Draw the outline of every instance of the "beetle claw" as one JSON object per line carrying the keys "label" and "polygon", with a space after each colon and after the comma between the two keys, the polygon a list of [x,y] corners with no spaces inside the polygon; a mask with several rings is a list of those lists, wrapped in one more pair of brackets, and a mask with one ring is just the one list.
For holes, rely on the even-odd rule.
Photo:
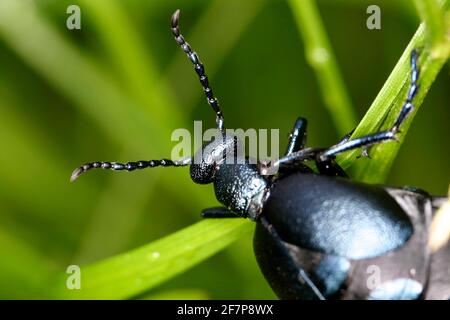
{"label": "beetle claw", "polygon": [[363,148],[360,154],[360,155],[357,156],[357,159],[362,158],[367,158],[372,159],[369,153],[368,148]]}

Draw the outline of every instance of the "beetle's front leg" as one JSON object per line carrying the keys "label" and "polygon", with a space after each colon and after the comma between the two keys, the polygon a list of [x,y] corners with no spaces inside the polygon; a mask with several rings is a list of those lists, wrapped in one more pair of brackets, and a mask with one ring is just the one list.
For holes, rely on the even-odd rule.
{"label": "beetle's front leg", "polygon": [[286,150],[285,155],[286,156],[294,152],[296,152],[304,148],[306,143],[307,129],[307,121],[305,118],[299,117],[296,121],[292,130],[289,135],[288,145]]}
{"label": "beetle's front leg", "polygon": [[207,208],[202,210],[201,214],[203,218],[237,218],[241,217],[237,215],[228,209],[224,207],[214,207],[210,208]]}
{"label": "beetle's front leg", "polygon": [[[306,144],[307,128],[307,119],[300,117],[298,117],[292,129],[289,134],[288,139],[288,143],[285,154],[281,159],[290,158],[294,154],[304,149]],[[301,162],[283,162],[283,165],[279,165],[280,163],[280,159],[272,165],[276,165],[282,174],[288,174],[292,172],[296,172],[311,173],[313,172],[310,168]],[[267,164],[261,164],[261,173],[265,175],[269,172]]]}

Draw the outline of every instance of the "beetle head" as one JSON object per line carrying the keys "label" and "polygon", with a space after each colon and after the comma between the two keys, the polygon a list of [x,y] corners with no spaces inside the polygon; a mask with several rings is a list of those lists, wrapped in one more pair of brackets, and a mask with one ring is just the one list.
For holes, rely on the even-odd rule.
{"label": "beetle head", "polygon": [[212,141],[206,144],[195,153],[190,168],[190,176],[195,183],[204,184],[213,183],[216,172],[217,172],[222,164],[226,162],[228,163],[228,159],[233,160],[236,156],[236,152],[237,140],[236,136],[220,131],[214,138]]}

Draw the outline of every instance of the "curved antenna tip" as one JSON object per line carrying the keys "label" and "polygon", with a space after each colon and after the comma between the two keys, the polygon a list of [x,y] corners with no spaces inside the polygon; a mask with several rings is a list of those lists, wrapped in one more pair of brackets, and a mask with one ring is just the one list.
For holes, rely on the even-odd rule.
{"label": "curved antenna tip", "polygon": [[173,28],[175,28],[178,24],[179,19],[180,15],[180,9],[178,9],[173,13],[172,18],[172,19],[171,23]]}
{"label": "curved antenna tip", "polygon": [[70,182],[74,182],[83,172],[83,170],[80,166],[79,168],[75,169],[72,174],[70,178]]}

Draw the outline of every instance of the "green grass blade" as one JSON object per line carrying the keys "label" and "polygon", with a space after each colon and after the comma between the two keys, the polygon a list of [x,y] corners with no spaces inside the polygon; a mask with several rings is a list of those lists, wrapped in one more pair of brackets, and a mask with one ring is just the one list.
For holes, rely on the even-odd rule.
{"label": "green grass blade", "polygon": [[142,297],[142,299],[147,300],[207,300],[211,298],[208,293],[203,290],[199,289],[174,289],[172,290],[168,290],[156,293]]}
{"label": "green grass blade", "polygon": [[433,47],[437,45],[441,42],[444,37],[445,27],[444,16],[438,1],[436,0],[414,0],[415,5],[422,21],[426,24],[428,33],[430,38],[430,42]]}
{"label": "green grass blade", "polygon": [[[365,182],[380,183],[385,181],[395,158],[414,117],[421,105],[437,75],[450,56],[450,38],[443,38],[440,44],[439,55],[427,45],[425,25],[421,24],[374,101],[352,136],[356,137],[375,132],[390,127],[394,122],[404,103],[409,85],[410,71],[410,53],[413,48],[418,48],[420,52],[419,63],[420,68],[419,91],[414,101],[415,109],[403,125],[401,131],[399,143],[391,142],[376,146],[370,149],[371,159],[363,159],[356,161],[356,165],[354,177]],[[356,150],[338,157],[339,162],[345,168],[349,167],[361,151]],[[445,9],[450,2],[446,0],[444,4]],[[449,25],[446,32],[450,31]]]}
{"label": "green grass blade", "polygon": [[250,221],[242,219],[211,219],[202,221],[173,234],[137,249],[116,256],[81,268],[81,290],[68,290],[65,285],[66,277],[63,275],[58,278],[53,286],[55,298],[70,299],[112,299],[129,298],[144,292],[192,267],[211,256],[252,230],[254,226]]}
{"label": "green grass blade", "polygon": [[338,131],[342,136],[346,134],[355,127],[357,123],[355,114],[352,107],[349,96],[345,87],[344,82],[339,70],[337,62],[328,39],[315,2],[314,0],[288,0],[295,18],[298,29],[303,38],[305,46],[307,60],[316,73],[324,101]]}

